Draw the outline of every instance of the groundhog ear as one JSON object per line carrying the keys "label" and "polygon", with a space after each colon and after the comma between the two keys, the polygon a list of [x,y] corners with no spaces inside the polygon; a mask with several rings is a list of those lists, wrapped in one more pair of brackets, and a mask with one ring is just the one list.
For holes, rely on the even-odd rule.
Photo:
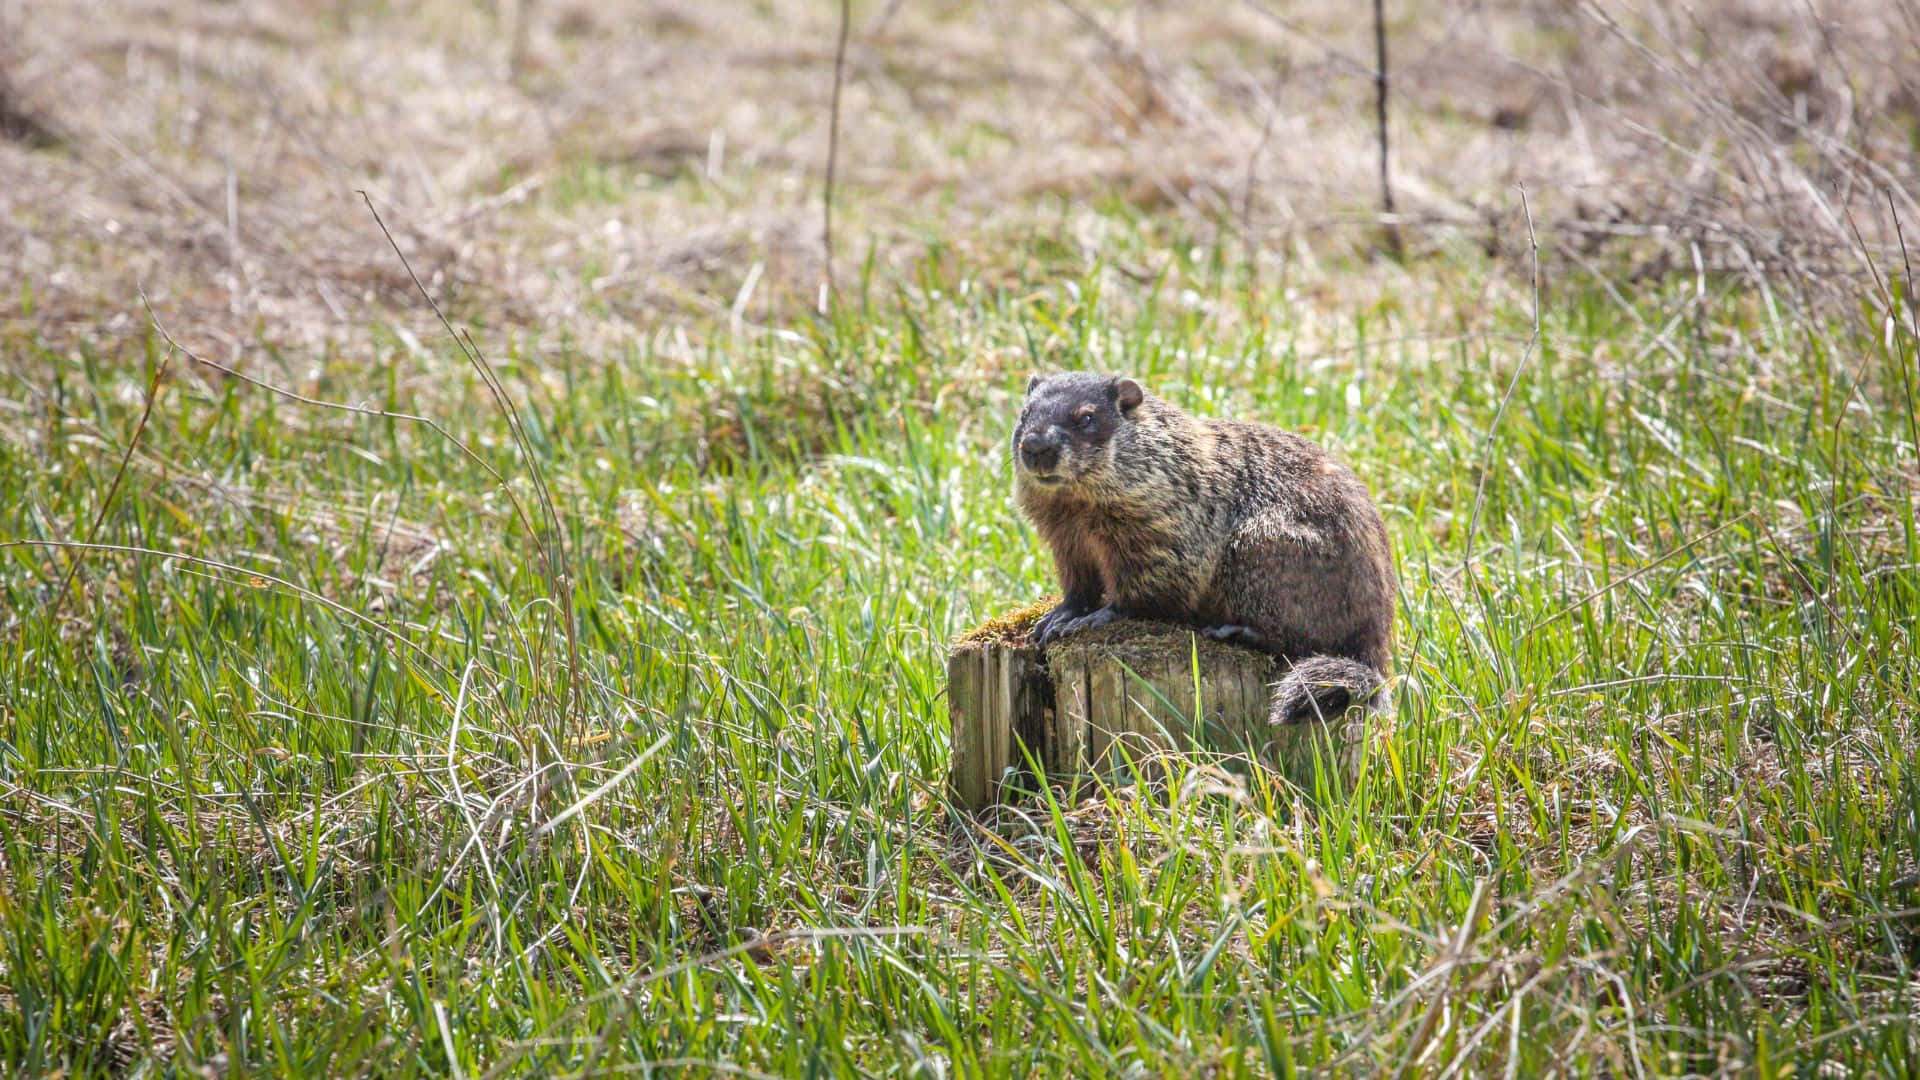
{"label": "groundhog ear", "polygon": [[1114,384],[1115,402],[1122,411],[1130,411],[1141,403],[1145,394],[1140,385],[1131,378],[1117,378]]}
{"label": "groundhog ear", "polygon": [[1026,384],[1025,395],[1030,396],[1035,388],[1042,380],[1042,376],[1038,373],[1030,375]]}

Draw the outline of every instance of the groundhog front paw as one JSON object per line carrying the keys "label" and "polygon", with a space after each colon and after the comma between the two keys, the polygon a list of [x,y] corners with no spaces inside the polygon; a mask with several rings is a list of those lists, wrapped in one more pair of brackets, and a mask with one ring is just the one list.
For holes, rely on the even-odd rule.
{"label": "groundhog front paw", "polygon": [[1061,637],[1106,625],[1122,617],[1122,613],[1108,605],[1067,620],[1055,630],[1055,637]]}
{"label": "groundhog front paw", "polygon": [[1067,602],[1063,602],[1048,612],[1037,621],[1031,631],[1031,639],[1035,644],[1044,645],[1064,633],[1064,626],[1086,613],[1087,608]]}
{"label": "groundhog front paw", "polygon": [[1263,637],[1251,627],[1229,624],[1204,628],[1202,632],[1205,636],[1218,641],[1249,646],[1256,646],[1262,643]]}

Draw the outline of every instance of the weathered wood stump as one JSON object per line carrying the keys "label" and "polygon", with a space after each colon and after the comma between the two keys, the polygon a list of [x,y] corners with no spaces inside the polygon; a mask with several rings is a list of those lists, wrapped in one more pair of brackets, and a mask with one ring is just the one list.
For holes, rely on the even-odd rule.
{"label": "weathered wood stump", "polygon": [[1270,687],[1277,677],[1277,661],[1262,652],[1216,641],[1171,624],[1126,620],[1056,641],[1044,651],[1028,643],[1026,631],[1045,605],[986,623],[955,641],[948,660],[948,691],[953,753],[950,787],[956,803],[976,809],[997,801],[1005,781],[1028,774],[1029,757],[1048,781],[1068,781],[1090,776],[1119,777],[1161,751],[1199,749],[1256,758],[1304,788],[1312,789],[1317,767],[1350,783],[1368,724],[1363,709],[1322,722],[1272,726],[1269,722]]}

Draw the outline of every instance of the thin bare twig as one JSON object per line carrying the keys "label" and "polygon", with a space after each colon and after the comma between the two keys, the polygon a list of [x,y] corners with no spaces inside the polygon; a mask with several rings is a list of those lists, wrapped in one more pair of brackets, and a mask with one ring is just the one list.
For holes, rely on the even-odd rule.
{"label": "thin bare twig", "polygon": [[833,237],[833,203],[837,171],[841,104],[846,54],[851,23],[850,0],[841,0],[830,111],[829,143],[823,194],[823,243],[824,273],[818,307],[820,314],[826,314],[830,302],[838,298],[835,276],[835,247]]}
{"label": "thin bare twig", "polygon": [[536,0],[519,0],[513,5],[508,62],[509,76],[516,81],[527,73],[529,62],[531,28]]}
{"label": "thin bare twig", "polygon": [[1522,634],[1523,638],[1554,623],[1587,604],[1631,582],[1682,554],[1731,529],[1755,515],[1756,511],[1749,510],[1705,533],[1674,547],[1654,560],[1562,607],[1526,629]]}
{"label": "thin bare twig", "polygon": [[1913,267],[1908,250],[1900,217],[1891,191],[1886,191],[1886,196],[1902,259],[1903,271],[1903,297],[1906,319],[1895,317],[1895,323],[1907,336],[1909,346],[1914,349],[1913,365],[1909,365],[1907,357],[1903,355],[1896,356],[1896,364],[1901,374],[1903,390],[1906,402],[1910,441],[1914,446],[1916,454],[1920,454],[1920,417],[1916,417],[1916,407],[1911,366],[1920,365],[1920,341],[1915,340],[1913,326],[1920,303],[1913,277]]}
{"label": "thin bare twig", "polygon": [[519,500],[501,473],[461,439],[432,418],[421,415],[311,397],[263,380],[224,363],[202,357],[173,338],[149,308],[150,324],[171,347],[195,363],[212,369],[259,389],[301,405],[340,411],[362,416],[419,424],[426,427],[448,442],[481,469],[501,488],[530,537],[537,540],[538,533]]}
{"label": "thin bare twig", "polygon": [[1463,562],[1470,583],[1473,579],[1473,552],[1478,520],[1482,510],[1487,477],[1492,469],[1492,457],[1497,431],[1517,385],[1541,337],[1539,248],[1525,188],[1522,184],[1519,189],[1529,242],[1532,268],[1532,331],[1491,421],[1485,442],[1482,467],[1476,486],[1475,497],[1468,528]]}
{"label": "thin bare twig", "polygon": [[1247,265],[1250,285],[1257,291],[1259,283],[1259,264],[1256,257],[1258,246],[1252,222],[1253,216],[1254,189],[1258,178],[1258,165],[1270,142],[1278,109],[1278,97],[1284,85],[1287,68],[1283,61],[1276,64],[1273,94],[1266,99],[1262,128],[1259,140],[1247,157],[1239,210],[1239,227],[1243,250],[1243,260]]}
{"label": "thin bare twig", "polygon": [[1376,64],[1374,76],[1379,178],[1383,211],[1386,219],[1385,236],[1389,252],[1396,261],[1404,260],[1404,246],[1398,226],[1394,219],[1395,205],[1390,176],[1388,117],[1389,74],[1383,0],[1374,0],[1373,6]]}
{"label": "thin bare twig", "polygon": [[456,329],[412,267],[408,259],[364,189],[359,191],[364,203],[408,275],[415,288],[489,390],[507,422],[512,437],[527,466],[536,497],[543,512],[543,528],[534,537],[555,603],[560,609],[566,642],[568,677],[566,695],[559,712],[570,716],[580,699],[580,669],[572,581],[563,528],[549,488],[516,406],[472,337]]}
{"label": "thin bare twig", "polygon": [[[1825,594],[1811,580],[1801,568],[1798,562],[1779,540],[1764,516],[1756,516],[1754,520],[1760,527],[1768,543],[1783,566],[1787,569],[1806,592],[1823,610],[1832,625],[1838,628],[1858,650],[1863,648],[1858,632],[1848,622],[1844,620]],[[1874,677],[1870,666],[1869,677]],[[1885,682],[1877,678],[1876,682]]]}
{"label": "thin bare twig", "polygon": [[1249,9],[1320,50],[1323,55],[1336,66],[1345,68],[1349,74],[1371,77],[1374,72],[1356,57],[1339,48],[1311,31],[1299,20],[1284,14],[1260,0],[1242,0]]}
{"label": "thin bare twig", "polygon": [[414,652],[442,673],[451,676],[451,670],[418,643],[365,614],[330,599],[294,582],[260,570],[187,553],[140,546],[38,539],[0,540],[0,551],[19,548],[34,548],[83,552],[106,552],[149,556],[239,575],[287,590],[304,599],[357,622]]}
{"label": "thin bare twig", "polygon": [[[173,354],[168,350],[162,355],[151,376],[144,397],[142,410],[129,438],[126,447],[103,499],[82,541],[83,546],[93,544],[121,486],[133,455],[147,426]],[[57,616],[78,571],[80,560],[70,555],[68,569],[52,599],[47,617],[50,623]],[[143,291],[140,298],[151,316],[151,308]]]}

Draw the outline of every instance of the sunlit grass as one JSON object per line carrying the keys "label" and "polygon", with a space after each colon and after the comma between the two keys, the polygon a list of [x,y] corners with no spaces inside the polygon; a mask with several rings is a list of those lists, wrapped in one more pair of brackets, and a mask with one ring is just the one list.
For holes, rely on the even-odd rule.
{"label": "sunlit grass", "polygon": [[[1766,318],[1735,281],[1617,300],[1576,279],[1547,294],[1540,344],[1490,445],[1486,430],[1533,321],[1520,288],[1491,289],[1490,333],[1438,337],[1438,304],[1463,308],[1508,267],[1468,266],[1433,301],[1313,314],[1318,351],[1302,350],[1295,308],[1239,281],[1177,297],[1108,270],[1002,290],[939,263],[914,282],[863,281],[844,315],[784,333],[722,337],[695,353],[534,354],[492,343],[566,530],[580,667],[571,673],[542,544],[484,470],[422,424],[301,406],[178,357],[93,551],[58,547],[92,522],[164,341],[103,342],[76,361],[16,336],[0,369],[0,610],[0,1062],[21,1073],[226,1068],[271,1073],[703,1071],[721,1062],[773,1074],[1252,1075],[1291,1069],[1663,1073],[1810,1067],[1830,1057],[1882,1076],[1915,1072],[1915,872],[1920,796],[1914,773],[1916,551],[1911,339],[1841,322]],[[1314,434],[1354,462],[1385,508],[1403,577],[1397,726],[1338,802],[1180,758],[1161,783],[1107,786],[1078,806],[1035,801],[973,819],[946,807],[945,641],[1050,587],[1047,559],[1012,509],[1001,446],[1027,370],[1062,366],[1126,369],[1192,409],[1260,417]],[[390,352],[328,359],[316,396],[436,417],[532,504],[531,469],[463,360]],[[1481,467],[1489,465],[1470,573],[1464,547]]]}

